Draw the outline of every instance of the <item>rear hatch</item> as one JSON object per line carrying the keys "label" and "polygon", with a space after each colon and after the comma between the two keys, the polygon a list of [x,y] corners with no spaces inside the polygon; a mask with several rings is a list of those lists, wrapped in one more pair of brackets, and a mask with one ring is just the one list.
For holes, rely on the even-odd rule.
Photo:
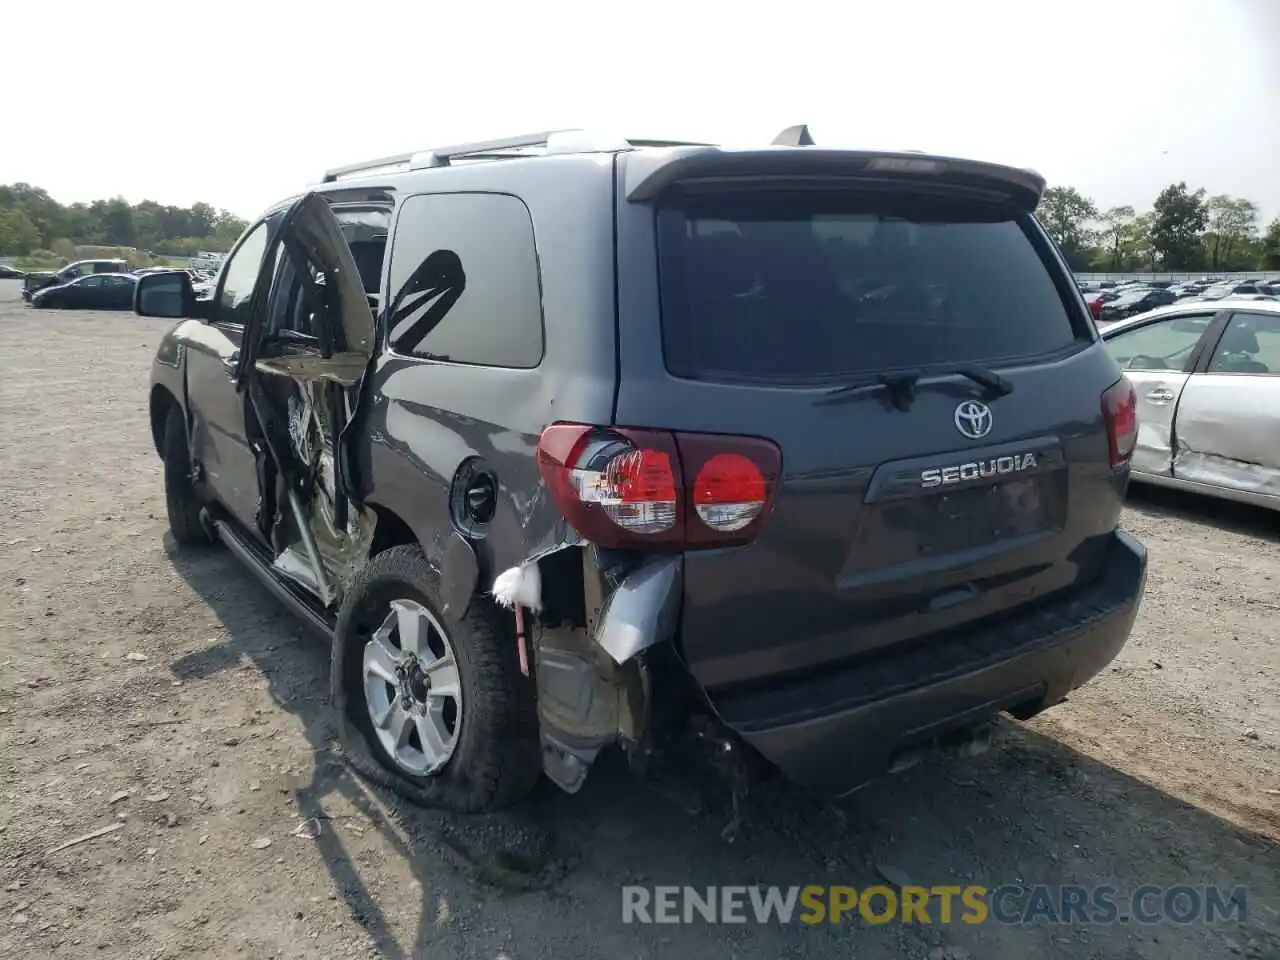
{"label": "rear hatch", "polygon": [[[709,690],[762,682],[879,654],[900,643],[945,643],[948,631],[1008,615],[1097,579],[1120,509],[1125,469],[1114,469],[1103,397],[1121,373],[1098,343],[1075,285],[1029,211],[1036,201],[1021,179],[1006,191],[967,177],[873,178],[868,175],[770,178],[758,161],[744,181],[729,175],[669,184],[658,195],[620,201],[619,425],[764,438],[778,446],[781,468],[769,511],[748,545],[685,551],[682,651],[696,678]],[[657,273],[657,295],[649,299],[626,268]],[[681,444],[685,479],[699,474]]]}

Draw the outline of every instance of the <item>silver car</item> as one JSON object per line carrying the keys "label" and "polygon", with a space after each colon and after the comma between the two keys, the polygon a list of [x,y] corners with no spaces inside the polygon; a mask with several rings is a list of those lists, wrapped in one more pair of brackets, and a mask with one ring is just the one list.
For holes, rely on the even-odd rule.
{"label": "silver car", "polygon": [[1175,487],[1280,510],[1280,301],[1234,298],[1206,302],[1183,302],[1122,320],[1101,329],[1101,336],[1137,391],[1139,428],[1131,475],[1133,480]]}

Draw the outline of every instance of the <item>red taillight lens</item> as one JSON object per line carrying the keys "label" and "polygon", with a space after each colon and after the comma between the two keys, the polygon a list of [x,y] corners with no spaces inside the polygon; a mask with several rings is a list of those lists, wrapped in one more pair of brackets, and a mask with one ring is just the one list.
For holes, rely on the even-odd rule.
{"label": "red taillight lens", "polygon": [[[624,428],[606,428],[577,424],[553,424],[544,431],[538,444],[538,464],[547,486],[568,521],[584,538],[599,545],[614,548],[692,547],[741,543],[754,538],[771,499],[780,470],[780,454],[776,445],[760,439]],[[695,477],[687,488],[685,476]]]}
{"label": "red taillight lens", "polygon": [[686,475],[694,478],[688,493],[692,509],[688,518],[687,541],[690,546],[732,545],[754,540],[773,496],[780,473],[781,457],[778,447],[769,441],[758,438],[682,433],[676,437]]}
{"label": "red taillight lens", "polygon": [[1104,392],[1101,399],[1101,407],[1108,434],[1111,467],[1116,468],[1128,462],[1136,445],[1138,432],[1136,391],[1128,379],[1123,377]]}
{"label": "red taillight lens", "polygon": [[679,498],[676,486],[676,467],[669,452],[658,449],[640,448],[620,453],[608,461],[602,473],[589,470],[574,470],[579,498],[586,502],[598,504],[614,523],[631,533],[658,534],[673,530],[677,527]]}
{"label": "red taillight lens", "polygon": [[633,545],[637,538],[646,545],[682,545],[683,533],[680,462],[673,436],[665,431],[605,429],[587,425],[557,423],[546,428],[538,440],[537,463],[550,492],[571,525],[586,539],[603,547],[622,547]]}
{"label": "red taillight lens", "polygon": [[693,485],[692,498],[697,516],[711,528],[728,532],[739,530],[749,524],[762,510],[767,499],[765,480],[759,468],[748,458],[739,454],[722,453],[714,455],[700,470]]}

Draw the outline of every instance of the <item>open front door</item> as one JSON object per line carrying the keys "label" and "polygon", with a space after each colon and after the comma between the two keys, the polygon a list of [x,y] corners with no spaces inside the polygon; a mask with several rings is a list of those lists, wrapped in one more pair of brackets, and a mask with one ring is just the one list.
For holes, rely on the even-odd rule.
{"label": "open front door", "polygon": [[[369,360],[375,335],[375,319],[364,289],[360,272],[339,224],[324,196],[310,192],[298,200],[283,214],[273,239],[286,260],[272,290],[272,301],[267,311],[256,316],[240,359],[239,379],[244,382],[245,374],[262,356],[261,348],[281,326],[277,310],[283,297],[300,310],[305,309],[308,316],[285,316],[285,324],[301,318],[311,329],[304,331],[323,360],[341,357],[344,364],[364,366]],[[276,257],[267,257],[262,268],[269,272],[277,263]],[[294,273],[292,280],[287,276],[291,265]]]}
{"label": "open front door", "polygon": [[270,259],[275,269],[269,299],[246,333],[236,375],[255,412],[266,460],[261,471],[264,502],[270,506],[269,539],[277,572],[308,589],[326,608],[340,600],[346,583],[366,553],[373,534],[373,519],[351,503],[343,463],[343,433],[353,414],[375,339],[375,319],[356,263],[336,217],[322,196],[310,193],[297,201],[282,217],[276,239],[280,255]]}

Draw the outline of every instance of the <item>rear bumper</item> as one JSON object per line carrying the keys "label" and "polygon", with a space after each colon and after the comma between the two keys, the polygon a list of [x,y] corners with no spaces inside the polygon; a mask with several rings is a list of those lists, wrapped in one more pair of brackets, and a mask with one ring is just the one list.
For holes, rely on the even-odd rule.
{"label": "rear bumper", "polygon": [[714,704],[722,720],[798,785],[827,798],[847,794],[888,770],[896,758],[930,744],[949,732],[979,723],[1006,709],[1024,718],[1063,700],[1069,692],[1089,680],[1114,659],[1130,634],[1145,587],[1147,559],[1145,547],[1122,531],[1115,534],[1104,575],[1094,584],[1068,598],[1039,607],[1014,620],[930,640],[906,650],[763,691],[717,696]]}

